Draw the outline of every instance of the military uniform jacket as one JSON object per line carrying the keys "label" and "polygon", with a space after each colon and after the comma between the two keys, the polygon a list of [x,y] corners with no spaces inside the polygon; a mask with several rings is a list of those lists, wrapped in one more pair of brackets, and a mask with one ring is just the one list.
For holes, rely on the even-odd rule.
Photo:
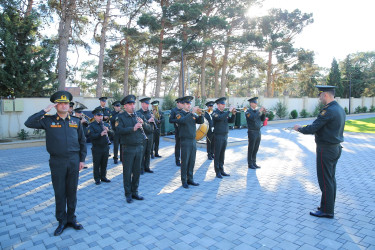
{"label": "military uniform jacket", "polygon": [[161,127],[161,123],[162,123],[164,119],[163,114],[159,109],[158,114],[159,112],[159,117],[160,117],[158,121],[154,116],[154,118],[157,123],[157,125],[160,132]]}
{"label": "military uniform jacket", "polygon": [[[142,133],[141,129],[136,129],[138,130],[134,131],[134,127],[137,122],[136,118],[135,118],[134,114],[130,115],[129,113],[125,112],[118,114],[117,120],[116,133],[117,131],[120,135],[120,142],[122,145],[129,146],[136,146],[143,145],[144,137]],[[151,129],[150,125],[147,123],[142,115],[136,114],[144,121],[143,126],[143,128],[146,133],[150,131]]]}
{"label": "military uniform jacket", "polygon": [[46,115],[46,111],[42,110],[41,111],[29,117],[25,122],[25,126],[29,128],[40,129],[44,129],[46,132],[46,147],[48,152],[51,156],[62,157],[66,157],[72,152],[79,152],[80,158],[80,162],[84,162],[87,152],[86,144],[86,140],[80,120],[78,118],[68,115],[65,120],[60,118],[58,114],[52,115]]}
{"label": "military uniform jacket", "polygon": [[108,141],[107,136],[101,136],[102,130],[103,132],[103,128],[102,126],[108,127],[109,129],[108,133],[110,136],[113,132],[111,129],[110,125],[107,123],[102,122],[98,123],[95,119],[93,122],[91,122],[88,128],[88,135],[90,138],[94,147],[108,147]]}
{"label": "military uniform jacket", "polygon": [[101,109],[103,114],[103,117],[106,116],[110,118],[111,116],[111,111],[108,107],[104,107],[104,108],[100,106],[96,107],[96,109]]}
{"label": "military uniform jacket", "polygon": [[207,120],[209,124],[209,131],[213,132],[213,122],[212,115],[211,115],[207,112],[205,112],[204,116]]}
{"label": "military uniform jacket", "polygon": [[153,134],[154,129],[154,125],[153,123],[149,123],[148,121],[151,117],[151,113],[152,114],[150,110],[148,110],[144,111],[141,107],[141,109],[137,111],[138,116],[142,116],[141,115],[145,118],[147,124],[148,123],[150,125],[151,131],[147,132],[145,131],[147,135],[149,135],[151,136],[152,132]]}
{"label": "military uniform jacket", "polygon": [[323,108],[315,121],[310,125],[304,127],[300,127],[298,131],[304,134],[315,134],[315,140],[316,144],[329,145],[338,144],[344,141],[343,132],[345,124],[346,115],[343,109],[336,101],[332,101]]}
{"label": "military uniform jacket", "polygon": [[115,127],[116,120],[118,116],[120,113],[121,112],[116,112],[114,109],[111,113],[110,117],[110,121],[112,129],[115,131],[116,131],[116,125]]}
{"label": "military uniform jacket", "polygon": [[261,126],[262,128],[262,123],[265,119],[265,114],[259,111],[260,110],[255,110],[251,108],[249,108],[245,114],[246,117],[248,130],[260,130]]}
{"label": "military uniform jacket", "polygon": [[186,112],[185,110],[181,110],[176,116],[177,123],[179,124],[179,136],[180,138],[189,139],[195,139],[196,135],[196,128],[195,124],[203,124],[204,122],[204,117],[202,116],[197,116],[197,115],[190,112]]}
{"label": "military uniform jacket", "polygon": [[212,116],[213,120],[214,132],[215,135],[224,135],[228,134],[229,128],[228,123],[233,123],[235,120],[235,115],[232,114],[230,118],[229,115],[232,112],[226,111],[220,111],[219,109],[215,109]]}
{"label": "military uniform jacket", "polygon": [[177,118],[176,117],[179,112],[183,110],[181,109],[179,109],[176,107],[172,109],[170,115],[169,119],[169,123],[173,123],[175,128],[179,127],[178,126],[177,122]]}

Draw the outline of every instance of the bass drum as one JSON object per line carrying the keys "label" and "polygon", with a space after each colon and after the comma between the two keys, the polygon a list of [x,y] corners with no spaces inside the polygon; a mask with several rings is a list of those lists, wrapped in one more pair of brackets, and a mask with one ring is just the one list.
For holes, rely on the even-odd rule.
{"label": "bass drum", "polygon": [[205,117],[204,119],[204,123],[202,124],[196,124],[196,135],[195,139],[198,141],[203,139],[207,134],[209,129],[209,123],[207,119]]}

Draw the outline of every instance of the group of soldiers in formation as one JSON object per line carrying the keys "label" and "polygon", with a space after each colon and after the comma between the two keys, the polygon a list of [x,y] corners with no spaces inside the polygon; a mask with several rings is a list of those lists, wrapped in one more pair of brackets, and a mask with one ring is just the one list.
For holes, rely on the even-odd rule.
{"label": "group of soldiers in formation", "polygon": [[[72,95],[66,91],[58,91],[51,96],[50,100],[52,104],[28,118],[25,124],[28,128],[46,129],[46,148],[50,155],[50,166],[52,182],[55,194],[56,210],[56,218],[59,224],[53,235],[60,235],[66,227],[72,227],[77,230],[83,229],[82,225],[76,220],[75,211],[77,199],[76,195],[78,183],[79,171],[85,167],[86,150],[86,137],[90,139],[92,144],[93,172],[95,184],[111,181],[106,176],[111,137],[114,145],[114,164],[118,163],[118,151],[120,146],[120,160],[123,166],[123,181],[125,196],[127,203],[144,199],[138,192],[140,175],[145,172],[154,173],[150,168],[150,158],[159,157],[159,146],[161,123],[164,117],[158,107],[159,101],[152,101],[153,111],[148,110],[151,98],[141,98],[141,109],[135,110],[136,97],[132,95],[127,95],[120,101],[113,102],[113,112],[106,105],[107,97],[99,97],[101,105],[92,111],[93,119],[82,113],[82,108],[74,108],[74,116],[68,111],[72,111]],[[174,124],[175,132],[175,162],[181,169],[181,179],[182,187],[187,189],[191,186],[198,186],[193,177],[196,154],[196,124],[209,123],[209,128],[206,135],[208,160],[214,160],[214,170],[218,179],[231,175],[224,171],[224,161],[229,129],[228,123],[234,123],[237,110],[233,107],[225,108],[226,97],[205,103],[208,109],[203,110],[198,107],[190,107],[193,97],[187,96],[176,99],[176,107],[171,110],[169,122]],[[245,113],[248,131],[248,168],[253,169],[261,168],[256,162],[256,158],[261,138],[260,129],[265,118],[266,108],[257,108],[257,97],[249,99],[250,107]],[[341,147],[339,143],[343,141],[342,132],[336,128],[329,127],[323,131],[324,135],[318,133],[321,129],[328,122],[327,117],[332,117],[338,109],[338,105],[326,104],[326,108],[312,125],[301,127],[297,125],[293,128],[301,133],[312,134],[319,137],[330,135],[335,128],[335,140],[329,148],[331,153],[337,149],[341,155]],[[333,207],[336,187],[334,173],[322,166],[323,170],[318,173],[319,185],[321,179],[326,182],[329,178],[332,183],[324,184],[321,205],[318,211],[310,215],[321,217],[333,218]],[[321,162],[335,168],[338,158],[332,161],[320,151]],[[343,130],[341,109],[339,112],[339,121],[335,121]],[[54,115],[47,115],[53,108],[58,112]],[[330,93],[330,89],[323,89],[320,93]],[[319,177],[319,174],[329,175],[328,178]],[[322,147],[330,143],[328,138]],[[216,102],[217,108],[212,110]],[[335,109],[332,113],[331,106]]]}

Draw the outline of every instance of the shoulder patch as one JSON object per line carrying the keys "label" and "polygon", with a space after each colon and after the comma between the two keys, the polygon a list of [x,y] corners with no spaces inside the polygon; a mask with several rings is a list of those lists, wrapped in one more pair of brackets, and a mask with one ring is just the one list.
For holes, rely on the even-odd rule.
{"label": "shoulder patch", "polygon": [[252,114],[248,113],[246,115],[247,117],[251,117],[249,116]]}
{"label": "shoulder patch", "polygon": [[177,114],[176,118],[179,119],[181,118],[181,115],[179,114]]}
{"label": "shoulder patch", "polygon": [[117,127],[119,123],[120,122],[116,119],[115,123],[115,127]]}
{"label": "shoulder patch", "polygon": [[322,110],[320,114],[323,116],[326,114],[326,110]]}

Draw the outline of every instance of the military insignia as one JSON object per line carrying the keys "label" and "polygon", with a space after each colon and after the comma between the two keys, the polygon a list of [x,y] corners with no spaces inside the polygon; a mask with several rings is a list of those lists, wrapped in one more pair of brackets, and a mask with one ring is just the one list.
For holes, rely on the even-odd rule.
{"label": "military insignia", "polygon": [[249,113],[248,113],[245,115],[249,118],[251,114]]}
{"label": "military insignia", "polygon": [[59,120],[60,118],[61,117],[57,116],[56,120]]}
{"label": "military insignia", "polygon": [[195,120],[196,120],[196,117],[193,116],[192,118]]}
{"label": "military insignia", "polygon": [[115,125],[115,127],[117,127],[119,123],[118,120],[116,120]]}
{"label": "military insignia", "polygon": [[323,116],[326,114],[326,110],[322,110],[320,114]]}
{"label": "military insignia", "polygon": [[181,117],[181,115],[179,114],[175,117],[178,119],[182,118]]}
{"label": "military insignia", "polygon": [[218,114],[216,113],[215,112],[214,117],[218,117]]}
{"label": "military insignia", "polygon": [[90,133],[90,129],[88,129],[87,133]]}

